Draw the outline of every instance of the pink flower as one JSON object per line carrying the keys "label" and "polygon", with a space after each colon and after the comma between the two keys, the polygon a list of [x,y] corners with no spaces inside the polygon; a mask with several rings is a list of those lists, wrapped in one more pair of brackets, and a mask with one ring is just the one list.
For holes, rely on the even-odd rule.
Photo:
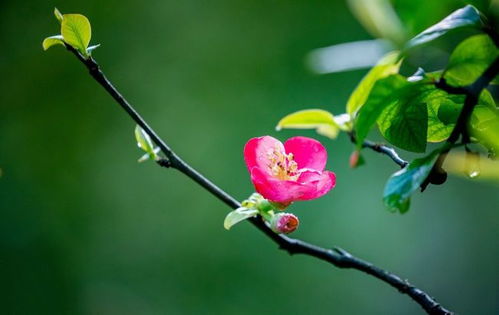
{"label": "pink flower", "polygon": [[257,192],[269,200],[286,206],[294,201],[315,199],[327,194],[335,185],[335,173],[324,170],[327,160],[327,152],[320,142],[311,138],[301,137],[294,137],[289,139],[283,144],[275,138],[267,136],[256,138],[251,138],[244,147],[244,158],[253,183]]}
{"label": "pink flower", "polygon": [[288,234],[294,231],[298,228],[299,223],[299,219],[294,215],[290,213],[278,213],[273,216],[273,217],[270,223],[270,226],[272,230],[276,233],[281,233]]}

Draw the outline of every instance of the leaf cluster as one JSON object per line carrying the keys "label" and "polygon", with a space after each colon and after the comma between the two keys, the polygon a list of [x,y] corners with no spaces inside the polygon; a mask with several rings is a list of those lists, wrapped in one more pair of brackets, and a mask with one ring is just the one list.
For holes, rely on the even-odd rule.
{"label": "leaf cluster", "polygon": [[[417,153],[425,153],[429,143],[437,143],[446,141],[454,130],[465,101],[465,96],[449,93],[440,88],[437,83],[442,80],[453,86],[465,88],[477,80],[484,72],[499,56],[499,49],[490,37],[490,27],[481,13],[474,6],[468,5],[451,14],[406,42],[402,49],[388,53],[368,72],[351,94],[346,106],[344,114],[336,115],[321,109],[304,110],[290,114],[280,120],[277,126],[278,130],[285,128],[314,129],[321,135],[334,139],[343,130],[355,141],[357,152],[363,148],[367,135],[376,127],[387,142],[400,149]],[[441,147],[411,162],[401,170],[391,176],[386,185],[383,198],[386,208],[404,213],[409,209],[411,195],[422,185],[429,175],[440,153],[449,151],[449,143],[444,143]],[[480,33],[463,40],[451,53],[447,67],[439,71],[428,73],[421,69],[411,76],[403,76],[399,71],[405,57],[412,48],[425,45],[449,32],[471,27]],[[467,132],[471,137],[470,141],[478,143],[493,155],[499,150],[499,114],[493,98],[488,90],[484,88],[481,92],[467,125]],[[494,84],[499,82],[497,78],[490,83]]]}
{"label": "leaf cluster", "polygon": [[43,49],[46,50],[53,46],[60,45],[69,45],[79,52],[83,57],[88,58],[91,54],[93,50],[100,46],[100,45],[89,46],[91,38],[91,26],[89,20],[84,15],[78,14],[62,14],[56,7],[54,10],[54,15],[61,25],[60,34],[45,38],[42,43]]}

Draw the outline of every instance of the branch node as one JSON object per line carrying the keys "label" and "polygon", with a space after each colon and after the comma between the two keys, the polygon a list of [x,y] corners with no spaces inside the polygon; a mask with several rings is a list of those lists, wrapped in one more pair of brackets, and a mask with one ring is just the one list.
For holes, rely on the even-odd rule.
{"label": "branch node", "polygon": [[[368,148],[376,152],[383,154],[387,156],[394,162],[402,168],[403,168],[409,164],[409,163],[401,158],[395,150],[395,149],[390,147],[383,144],[373,142],[368,140],[364,140],[362,144],[363,149],[364,148]],[[349,132],[349,136],[352,143],[356,144],[357,140],[354,133],[353,132]]]}
{"label": "branch node", "polygon": [[353,256],[350,253],[343,249],[339,247],[335,246],[334,248],[333,246],[333,251],[334,251],[340,255],[347,258],[351,258]]}
{"label": "branch node", "polygon": [[401,286],[398,288],[399,292],[404,293],[408,292],[409,289],[413,287],[412,286],[407,279],[403,279],[402,282]]}
{"label": "branch node", "polygon": [[172,166],[172,164],[169,160],[165,158],[161,158],[156,161],[158,165],[160,165],[162,167],[168,168]]}
{"label": "branch node", "polygon": [[456,87],[448,84],[445,78],[442,75],[442,77],[434,82],[436,88],[438,88],[450,94],[455,94],[459,95],[463,94],[465,95],[469,93],[469,88],[467,87]]}

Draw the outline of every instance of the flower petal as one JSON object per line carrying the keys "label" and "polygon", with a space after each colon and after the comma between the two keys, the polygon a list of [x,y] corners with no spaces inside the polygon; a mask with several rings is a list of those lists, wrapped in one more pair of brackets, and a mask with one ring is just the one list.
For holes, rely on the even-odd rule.
{"label": "flower petal", "polygon": [[285,149],[287,153],[292,153],[297,164],[299,169],[310,169],[319,171],[323,171],[326,165],[327,159],[327,152],[323,145],[318,141],[314,139],[305,137],[294,137],[287,140],[284,144]]}
{"label": "flower petal", "polygon": [[[257,192],[261,194],[265,199],[286,205],[296,200],[300,200],[300,198],[303,194],[304,185],[295,181],[285,181],[277,179],[266,173],[258,167],[254,167],[251,171],[251,179]],[[316,186],[313,183],[312,186]]]}
{"label": "flower petal", "polygon": [[249,172],[255,167],[257,167],[263,170],[267,170],[270,168],[268,166],[269,162],[268,157],[271,152],[278,150],[284,153],[284,147],[282,143],[278,140],[272,137],[268,136],[262,136],[264,137],[253,138],[249,140],[246,144],[244,148],[244,159]]}
{"label": "flower petal", "polygon": [[302,184],[307,189],[302,189],[302,194],[298,200],[308,200],[315,199],[321,197],[330,191],[335,185],[336,181],[336,177],[334,173],[329,171],[320,172],[308,171],[301,174],[298,182]]}

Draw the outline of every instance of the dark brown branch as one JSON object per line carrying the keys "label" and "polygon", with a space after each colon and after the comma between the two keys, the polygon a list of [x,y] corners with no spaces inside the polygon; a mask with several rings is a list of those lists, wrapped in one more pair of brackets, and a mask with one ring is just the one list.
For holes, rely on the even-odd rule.
{"label": "dark brown branch", "polygon": [[[368,140],[364,140],[362,144],[363,149],[364,148],[368,148],[376,152],[383,154],[387,156],[394,162],[402,168],[403,168],[409,164],[409,163],[401,158],[400,157],[394,148],[381,144],[373,142]],[[350,131],[349,136],[352,143],[356,144],[356,138],[354,133]]]}
{"label": "dark brown branch", "polygon": [[474,108],[477,104],[481,93],[499,73],[499,58],[496,58],[490,66],[484,71],[482,75],[475,80],[472,84],[464,87],[454,87],[449,85],[443,78],[436,82],[435,86],[451,94],[465,95],[465,102],[456,122],[456,124],[447,141],[447,143],[453,145],[458,141],[460,135],[467,132],[467,125]]}
{"label": "dark brown branch", "polygon": [[[355,269],[375,277],[389,284],[400,292],[409,296],[416,302],[429,314],[452,314],[434,300],[430,295],[415,287],[399,277],[372,264],[355,257],[344,250],[337,248],[332,250],[323,248],[279,234],[274,233],[260,217],[249,219],[252,224],[290,254],[305,254],[330,263],[339,268]],[[240,203],[235,199],[206,178],[181,159],[154,131],[117,90],[105,76],[93,58],[86,59],[71,46],[66,45],[67,49],[75,55],[87,68],[90,74],[115,100],[128,114],[151,138],[154,143],[159,146],[166,158],[157,161],[159,165],[176,169],[196,182],[220,200],[233,209],[240,207]]]}
{"label": "dark brown branch", "polygon": [[449,94],[453,94],[460,95],[467,94],[468,92],[465,87],[456,87],[448,84],[446,80],[442,77],[437,81],[435,81],[435,87],[436,87],[448,93]]}
{"label": "dark brown branch", "polygon": [[426,188],[428,184],[442,184],[446,179],[446,173],[442,166],[453,145],[459,140],[460,136],[462,136],[464,144],[469,143],[469,135],[467,129],[468,122],[475,107],[478,103],[479,99],[481,93],[499,73],[499,56],[492,63],[483,73],[482,75],[469,85],[462,87],[455,87],[448,84],[444,77],[435,82],[435,86],[450,94],[465,95],[465,101],[457,120],[455,126],[447,140],[447,148],[441,152],[431,172],[421,186],[422,191]]}

